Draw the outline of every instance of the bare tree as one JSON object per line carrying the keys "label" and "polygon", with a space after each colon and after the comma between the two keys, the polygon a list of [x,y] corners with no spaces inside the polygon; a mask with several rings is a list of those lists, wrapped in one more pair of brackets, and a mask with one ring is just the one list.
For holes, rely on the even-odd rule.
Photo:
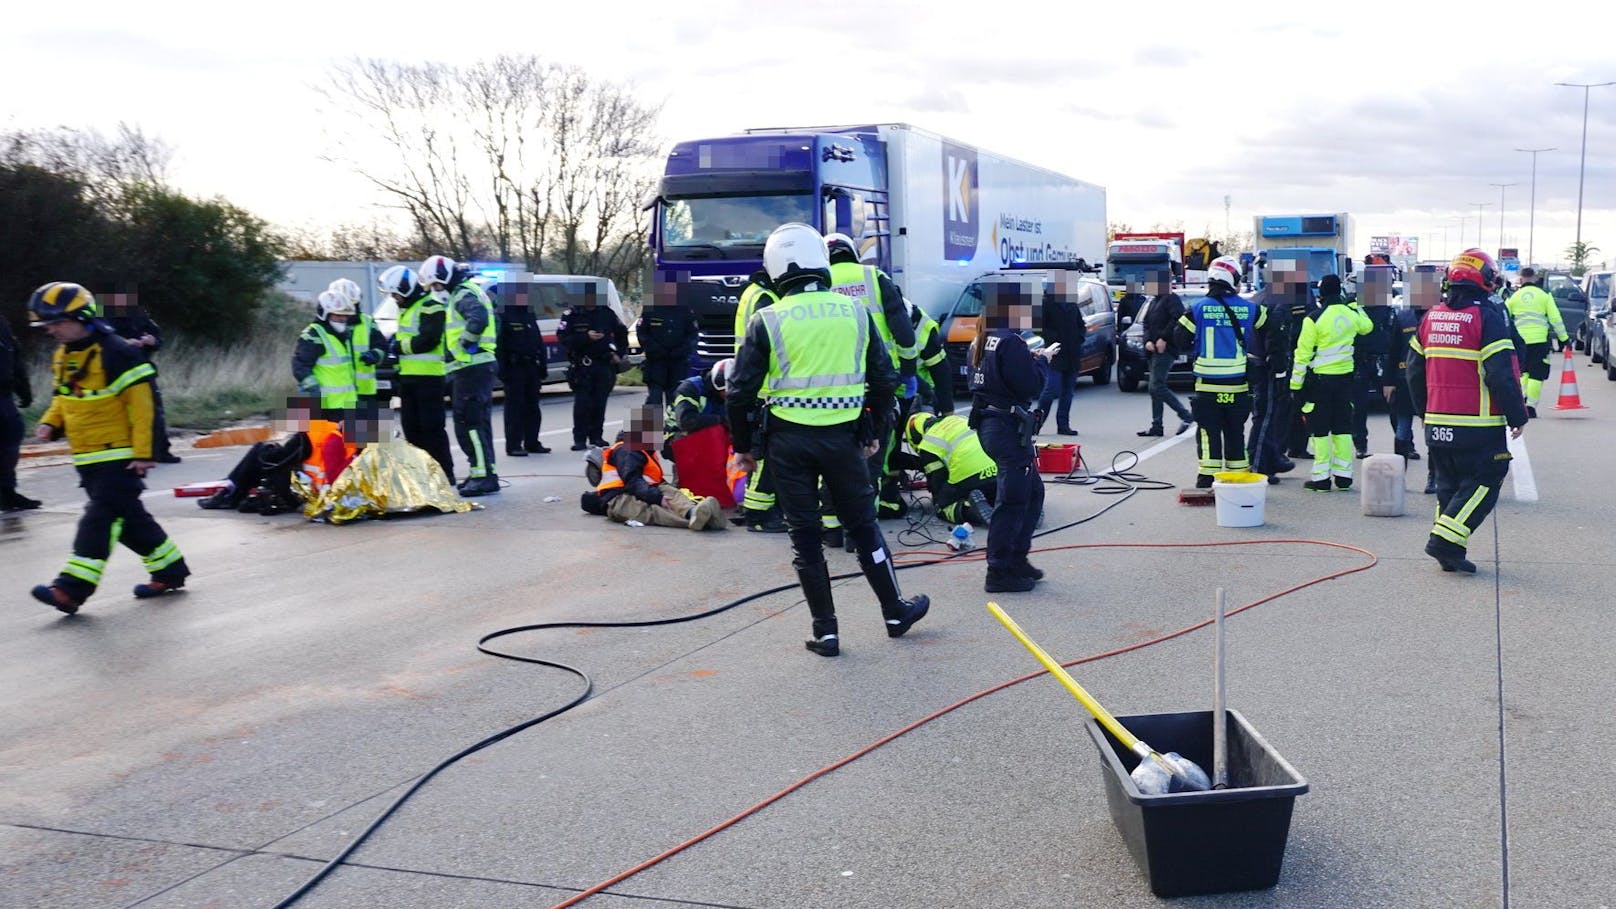
{"label": "bare tree", "polygon": [[359,60],[336,68],[323,91],[349,118],[343,133],[366,132],[390,147],[387,166],[342,147],[334,154],[387,194],[408,217],[423,243],[462,259],[488,254],[504,259],[520,258],[531,270],[602,274],[626,284],[635,282],[644,260],[645,216],[639,205],[653,179],[660,107],[640,102],[631,86],[596,80],[580,69],[559,67],[529,55],[504,55],[466,67]]}
{"label": "bare tree", "polygon": [[93,129],[77,129],[64,126],[49,129],[11,132],[0,137],[0,161],[37,166],[55,173],[65,174],[80,180],[90,192],[93,201],[107,204],[116,203],[128,188],[141,185],[166,186],[173,148],[160,139],[146,134],[140,127],[121,122],[112,137]]}

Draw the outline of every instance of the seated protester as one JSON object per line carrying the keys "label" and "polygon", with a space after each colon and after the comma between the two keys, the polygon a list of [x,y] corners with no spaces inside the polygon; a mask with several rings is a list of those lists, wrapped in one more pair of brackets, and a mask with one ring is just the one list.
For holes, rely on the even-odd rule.
{"label": "seated protester", "polygon": [[724,396],[726,392],[728,377],[734,366],[734,358],[727,358],[715,364],[708,372],[690,377],[679,383],[671,395],[664,418],[664,438],[663,455],[671,459],[673,455],[672,442],[710,427],[724,424]]}
{"label": "seated protester", "polygon": [[[292,426],[299,428],[280,442],[256,442],[229,473],[226,489],[197,501],[200,508],[212,510],[232,509],[253,513],[274,514],[301,509],[306,501],[299,487],[316,499],[356,455],[357,446],[347,441],[341,426],[333,422],[308,418],[309,409],[293,407],[289,410]],[[293,474],[301,474],[295,487]]]}
{"label": "seated protester", "polygon": [[664,469],[655,449],[661,432],[660,415],[654,407],[647,406],[631,411],[627,430],[618,434],[617,441],[602,452],[601,479],[596,489],[582,494],[580,502],[582,509],[588,513],[605,516],[618,523],[633,521],[657,526],[686,528],[691,530],[726,529],[718,499],[709,496],[695,503],[677,487],[666,482]]}
{"label": "seated protester", "polygon": [[940,325],[920,308],[906,299],[905,304],[915,331],[917,350],[917,373],[920,399],[930,404],[938,414],[951,414],[955,407],[953,396],[953,375],[944,345]]}
{"label": "seated protester", "polygon": [[965,417],[953,415],[942,416],[921,412],[912,416],[907,423],[905,438],[914,453],[900,452],[894,454],[893,464],[903,469],[918,470],[925,474],[936,512],[945,520],[955,524],[969,521],[985,527],[991,518],[998,484],[998,466],[984,451],[978,438]]}

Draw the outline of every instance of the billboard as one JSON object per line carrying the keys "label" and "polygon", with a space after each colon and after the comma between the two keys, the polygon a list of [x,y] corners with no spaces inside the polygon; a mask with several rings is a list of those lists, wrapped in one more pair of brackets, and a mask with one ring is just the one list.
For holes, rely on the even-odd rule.
{"label": "billboard", "polygon": [[1413,236],[1387,235],[1370,237],[1369,253],[1379,253],[1394,257],[1406,257],[1412,259],[1418,259],[1418,238]]}

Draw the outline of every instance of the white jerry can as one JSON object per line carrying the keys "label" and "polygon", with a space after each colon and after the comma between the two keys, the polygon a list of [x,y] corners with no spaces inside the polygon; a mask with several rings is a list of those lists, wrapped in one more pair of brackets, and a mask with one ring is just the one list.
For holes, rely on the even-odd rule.
{"label": "white jerry can", "polygon": [[1363,514],[1370,516],[1402,516],[1405,512],[1405,484],[1406,462],[1403,456],[1394,454],[1373,454],[1362,462],[1361,499]]}

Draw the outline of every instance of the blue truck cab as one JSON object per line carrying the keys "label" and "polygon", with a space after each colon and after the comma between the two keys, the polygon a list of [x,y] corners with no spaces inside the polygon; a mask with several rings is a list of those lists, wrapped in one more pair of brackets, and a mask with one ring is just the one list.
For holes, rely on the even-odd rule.
{"label": "blue truck cab", "polygon": [[827,234],[838,231],[860,240],[866,261],[892,273],[887,164],[884,146],[873,127],[826,133],[800,132],[765,132],[678,143],[669,154],[663,175],[646,207],[654,212],[649,238],[653,253],[656,287],[696,312],[699,328],[697,359],[704,365],[734,355],[734,310],[750,275],[762,266],[763,242],[776,227],[787,222],[804,222]]}

